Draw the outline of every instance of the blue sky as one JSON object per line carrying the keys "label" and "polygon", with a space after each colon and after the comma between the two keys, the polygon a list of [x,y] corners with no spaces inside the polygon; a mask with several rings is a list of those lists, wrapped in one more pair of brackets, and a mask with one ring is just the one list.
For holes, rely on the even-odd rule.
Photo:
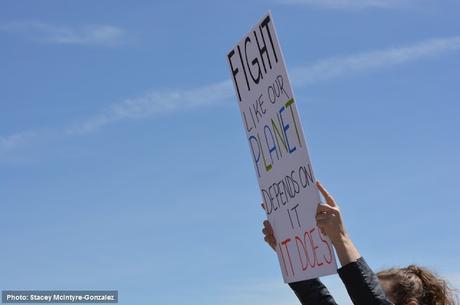
{"label": "blue sky", "polygon": [[[458,179],[460,148],[458,133],[460,125],[460,5],[458,1],[410,0],[276,0],[272,1],[115,1],[2,1],[0,5],[0,193],[1,289],[119,289],[121,304],[265,304],[298,304],[282,280],[276,256],[262,241],[260,195],[225,57],[226,53],[268,9],[272,11],[294,89],[315,172],[340,203],[350,234],[372,267],[380,268],[417,263],[432,268],[460,287],[460,264]],[[350,304],[336,275],[324,279],[340,303]]]}

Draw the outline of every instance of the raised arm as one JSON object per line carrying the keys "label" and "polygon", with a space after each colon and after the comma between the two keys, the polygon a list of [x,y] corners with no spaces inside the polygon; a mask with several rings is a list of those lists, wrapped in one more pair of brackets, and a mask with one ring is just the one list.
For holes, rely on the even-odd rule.
{"label": "raised arm", "polygon": [[302,305],[337,305],[334,299],[324,284],[317,278],[313,279],[291,283],[289,285],[296,295]]}
{"label": "raised arm", "polygon": [[346,287],[349,295],[355,305],[393,305],[386,296],[382,288],[376,275],[361,256],[359,252],[348,234],[345,228],[340,209],[334,199],[320,182],[317,182],[317,186],[324,198],[326,202],[318,204],[317,213],[317,225],[324,235],[328,236],[333,244],[342,267],[338,269],[338,273]]}

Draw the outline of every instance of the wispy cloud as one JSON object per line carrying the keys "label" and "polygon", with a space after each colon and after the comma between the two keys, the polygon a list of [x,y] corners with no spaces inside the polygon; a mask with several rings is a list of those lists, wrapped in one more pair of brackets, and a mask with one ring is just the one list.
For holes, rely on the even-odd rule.
{"label": "wispy cloud", "polygon": [[96,114],[59,128],[43,130],[28,130],[5,136],[0,136],[0,155],[6,152],[29,143],[38,138],[51,136],[54,138],[65,136],[80,135],[95,131],[107,125],[123,121],[147,118],[156,115],[166,114],[172,112],[189,110],[194,108],[217,104],[224,101],[229,100],[233,97],[233,89],[230,80],[221,82],[187,90],[153,90],[137,97],[129,98],[117,103],[112,104],[107,109]]}
{"label": "wispy cloud", "polygon": [[[405,47],[393,48],[348,56],[322,60],[313,64],[294,68],[291,74],[295,85],[300,86],[309,85],[331,79],[402,64],[409,62],[440,55],[444,53],[460,50],[460,36],[454,37],[428,40],[417,44]],[[120,103],[113,104],[109,109],[76,124],[66,130],[70,134],[90,132],[101,127],[118,121],[149,117],[158,114],[204,106],[221,102],[233,96],[233,89],[230,81],[225,81],[218,83],[198,88],[187,90],[159,91],[153,91],[139,97],[126,99]]]}
{"label": "wispy cloud", "polygon": [[4,136],[0,136],[0,149],[6,150],[11,149],[26,143],[32,138],[36,137],[37,133],[38,132],[32,131],[24,131],[18,133],[3,137]]}
{"label": "wispy cloud", "polygon": [[80,134],[90,132],[106,125],[120,121],[144,118],[160,114],[200,107],[221,102],[233,96],[233,89],[230,81],[224,81],[222,82],[201,87],[187,90],[152,91],[138,97],[129,98],[121,102],[111,105],[107,110],[76,123],[66,129],[67,134]]}
{"label": "wispy cloud", "polygon": [[278,0],[277,2],[282,4],[297,5],[303,5],[322,8],[329,9],[353,9],[351,10],[372,8],[381,9],[391,9],[405,7],[413,5],[416,2],[421,2],[423,1],[409,0]]}
{"label": "wispy cloud", "polygon": [[0,25],[0,31],[21,35],[29,39],[36,41],[59,44],[87,45],[110,46],[118,45],[123,43],[126,37],[125,32],[122,28],[110,25],[88,25],[76,27],[62,26],[53,25],[41,22],[29,21],[17,21]]}
{"label": "wispy cloud", "polygon": [[[220,82],[190,89],[160,90],[153,90],[137,97],[129,98],[113,104],[100,112],[55,130],[53,134],[72,135],[88,133],[117,122],[146,118],[178,111],[218,104],[233,98],[234,94],[230,80]],[[291,78],[297,88],[338,78],[390,67],[443,55],[452,52],[460,51],[460,36],[453,37],[440,38],[423,41],[412,45],[375,51],[347,56],[327,59],[308,65],[297,67],[291,70]],[[38,134],[31,131],[0,137],[0,150],[9,149],[27,141]]]}
{"label": "wispy cloud", "polygon": [[460,51],[460,36],[432,39],[408,46],[375,51],[348,56],[326,59],[311,65],[303,66],[292,69],[292,78],[295,84],[299,86],[312,84],[325,81],[330,79],[347,76],[379,69],[386,68],[432,57],[436,57],[449,52]]}

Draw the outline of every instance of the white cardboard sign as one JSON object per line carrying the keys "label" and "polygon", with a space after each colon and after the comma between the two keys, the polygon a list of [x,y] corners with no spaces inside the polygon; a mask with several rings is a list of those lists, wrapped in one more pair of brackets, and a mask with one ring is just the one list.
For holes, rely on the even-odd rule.
{"label": "white cardboard sign", "polygon": [[277,253],[284,281],[289,283],[335,273],[337,268],[333,248],[329,239],[323,235],[316,226],[315,215],[317,206],[320,201],[319,193],[315,185],[315,180],[294,97],[270,11],[251,29],[227,55],[229,66],[254,164],[268,219],[273,226],[277,243]]}

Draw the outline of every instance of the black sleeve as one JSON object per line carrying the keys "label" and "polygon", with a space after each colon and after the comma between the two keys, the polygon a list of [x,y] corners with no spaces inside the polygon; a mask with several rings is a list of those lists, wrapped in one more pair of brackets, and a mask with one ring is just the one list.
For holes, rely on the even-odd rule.
{"label": "black sleeve", "polygon": [[300,301],[302,305],[337,305],[333,298],[330,294],[328,290],[317,277],[314,279],[306,280],[297,282],[289,283],[289,285],[293,290],[296,295]]}
{"label": "black sleeve", "polygon": [[367,264],[365,260],[361,257],[355,262],[350,263],[338,269],[338,273],[343,282],[354,305],[393,305],[387,298],[382,288],[376,275]]}

